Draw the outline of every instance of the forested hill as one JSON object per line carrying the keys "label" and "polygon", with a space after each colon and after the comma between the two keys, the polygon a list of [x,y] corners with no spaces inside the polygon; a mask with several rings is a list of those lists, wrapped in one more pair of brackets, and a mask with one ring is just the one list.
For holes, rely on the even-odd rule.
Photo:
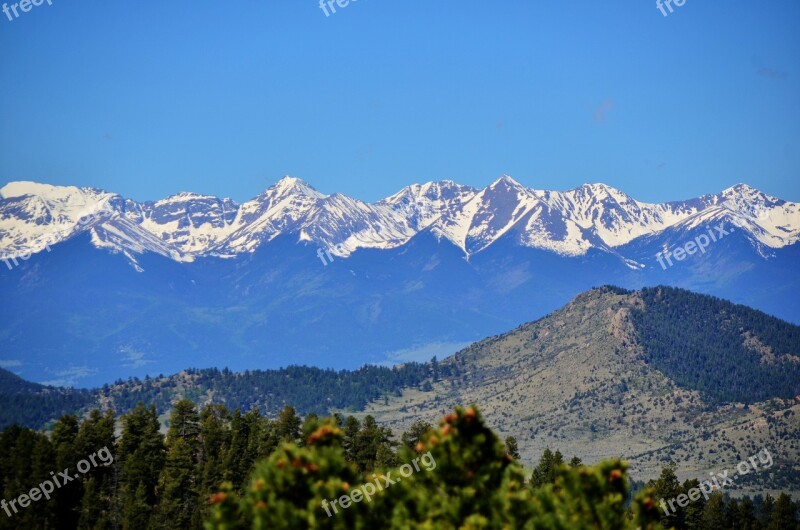
{"label": "forested hill", "polygon": [[[684,473],[707,472],[707,466],[719,466],[767,445],[791,460],[800,457],[800,399],[795,399],[799,382],[800,328],[759,312],[718,299],[666,287],[633,291],[603,286],[577,295],[569,304],[540,319],[503,334],[477,342],[441,363],[458,367],[461,377],[435,382],[432,392],[404,392],[402,397],[370,403],[367,410],[381,424],[402,432],[416,419],[431,421],[455,404],[472,402],[482,407],[488,421],[502,434],[516,437],[522,457],[532,458],[550,446],[597,461],[612,455],[628,458],[642,476],[651,476],[670,461],[683,462]],[[782,483],[798,485],[790,465]]]}
{"label": "forested hill", "polygon": [[410,363],[394,367],[367,366],[352,371],[293,366],[278,370],[258,370],[235,373],[226,369],[187,370],[171,376],[120,381],[91,391],[48,387],[28,382],[5,370],[0,370],[0,401],[3,405],[0,415],[0,430],[12,424],[36,428],[46,428],[56,419],[65,414],[80,413],[94,407],[111,408],[121,415],[131,410],[140,402],[155,405],[159,413],[166,413],[177,399],[186,398],[199,404],[218,403],[244,411],[256,408],[266,415],[275,415],[289,403],[302,414],[327,414],[332,410],[354,411],[363,409],[368,402],[399,393],[401,389],[412,387],[429,388],[433,380],[458,375],[457,367],[442,367],[435,361],[427,363]]}
{"label": "forested hill", "polygon": [[457,367],[441,367],[438,362],[428,363],[410,363],[393,367],[365,366],[356,370],[336,370],[299,366],[292,366],[277,370],[256,370],[237,373],[226,369],[188,370],[169,377],[137,379],[105,386],[97,391],[101,403],[122,412],[132,409],[138,403],[155,404],[159,412],[166,412],[177,398],[184,397],[200,403],[214,402],[245,411],[255,408],[268,415],[275,415],[287,405],[293,406],[302,414],[328,415],[332,410],[356,411],[363,409],[368,402],[400,392],[404,388],[429,385],[434,378],[449,377],[457,373]]}
{"label": "forested hill", "polygon": [[647,362],[672,379],[680,386],[701,392],[710,403],[720,404],[726,402],[752,403],[775,397],[791,398],[800,395],[800,327],[770,316],[762,312],[713,297],[675,288],[658,287],[644,289],[634,294],[644,302],[632,311],[633,322]]}
{"label": "forested hill", "polygon": [[0,368],[0,429],[12,424],[16,424],[30,427],[38,427],[63,415],[70,414],[82,409],[94,403],[96,395],[93,391],[50,387],[26,381],[8,370]]}

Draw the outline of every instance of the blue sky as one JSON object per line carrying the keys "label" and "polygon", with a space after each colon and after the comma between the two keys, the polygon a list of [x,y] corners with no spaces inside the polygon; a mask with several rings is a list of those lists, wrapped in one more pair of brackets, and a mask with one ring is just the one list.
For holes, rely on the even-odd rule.
{"label": "blue sky", "polygon": [[691,0],[665,18],[651,1],[503,2],[358,0],[327,18],[315,0],[172,0],[161,2],[51,0],[11,21],[0,12],[0,182],[27,180],[100,187],[139,200],[157,199],[183,190],[247,200],[286,174],[301,177],[325,193],[340,192],[372,202],[413,182],[447,179],[482,187],[505,172],[531,188],[568,189],[590,181],[617,186],[640,200],[665,201],[715,192],[741,181],[786,199],[800,201],[800,3],[794,0],[704,2]]}

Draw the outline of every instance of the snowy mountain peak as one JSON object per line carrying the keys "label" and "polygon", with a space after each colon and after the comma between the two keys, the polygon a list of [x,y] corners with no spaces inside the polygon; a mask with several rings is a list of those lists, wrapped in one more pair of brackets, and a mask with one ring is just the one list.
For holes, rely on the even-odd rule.
{"label": "snowy mountain peak", "polygon": [[269,188],[266,193],[273,193],[280,196],[291,194],[298,194],[320,198],[326,197],[314,188],[298,177],[285,176],[274,185]]}
{"label": "snowy mountain peak", "polygon": [[534,193],[507,175],[503,175],[484,189],[478,192],[451,215],[441,217],[432,225],[433,234],[448,239],[469,255],[477,253],[485,249],[510,230],[536,207],[540,202]]}
{"label": "snowy mountain peak", "polygon": [[413,184],[374,204],[340,194],[324,195],[299,178],[286,176],[256,197],[240,205],[230,199],[185,192],[157,201],[140,203],[102,190],[14,181],[0,188],[0,257],[34,252],[89,231],[96,246],[127,254],[154,252],[183,262],[201,256],[229,257],[251,252],[282,234],[305,244],[318,245],[344,257],[362,248],[385,249],[399,247],[424,230],[453,243],[468,256],[482,252],[502,238],[519,245],[574,256],[585,254],[590,248],[612,251],[642,237],[656,237],[669,228],[706,223],[722,215],[741,228],[753,244],[777,249],[800,241],[800,205],[769,196],[743,183],[714,194],[684,201],[655,204],[639,202],[619,190],[601,183],[586,184],[566,192],[529,189],[505,174],[480,191],[449,180]]}
{"label": "snowy mountain peak", "polygon": [[51,191],[57,187],[28,181],[13,181],[0,188],[0,197],[7,198],[18,197],[28,195],[37,195]]}
{"label": "snowy mountain peak", "polygon": [[396,204],[410,200],[417,203],[417,199],[438,200],[448,200],[460,194],[465,193],[473,195],[478,191],[471,187],[459,184],[451,180],[443,180],[438,182],[434,181],[421,184],[417,183],[405,187],[395,194],[380,201],[379,204]]}
{"label": "snowy mountain peak", "polygon": [[468,202],[476,195],[477,190],[471,187],[458,184],[451,180],[445,180],[437,182],[429,182],[422,184],[413,184],[404,188],[395,194],[378,202],[377,205],[386,205],[407,219],[408,224],[416,231],[421,231],[431,226],[435,221],[443,216],[452,217]]}
{"label": "snowy mountain peak", "polygon": [[14,181],[0,188],[0,197],[5,198],[9,198],[31,196],[39,197],[48,202],[60,202],[72,200],[85,200],[87,196],[92,196],[97,194],[99,190],[93,190],[89,188],[81,188],[74,186],[58,186],[28,181]]}
{"label": "snowy mountain peak", "polygon": [[588,198],[594,201],[602,201],[611,200],[620,203],[627,203],[633,201],[627,194],[611,186],[601,183],[585,184],[571,191],[574,195]]}
{"label": "snowy mountain peak", "polygon": [[502,175],[488,186],[488,189],[494,189],[502,187],[508,189],[523,189],[528,190],[523,185],[518,182],[508,175]]}
{"label": "snowy mountain peak", "polygon": [[724,195],[737,194],[752,193],[752,192],[761,193],[757,189],[752,187],[745,183],[737,183],[737,184],[726,189],[721,193]]}
{"label": "snowy mountain peak", "polygon": [[768,195],[755,188],[743,183],[741,183],[724,190],[719,194],[722,200],[747,201],[769,202],[772,203],[780,202],[780,199]]}
{"label": "snowy mountain peak", "polygon": [[163,205],[172,203],[187,202],[201,200],[219,200],[217,196],[200,194],[190,192],[181,192],[155,202],[155,204]]}

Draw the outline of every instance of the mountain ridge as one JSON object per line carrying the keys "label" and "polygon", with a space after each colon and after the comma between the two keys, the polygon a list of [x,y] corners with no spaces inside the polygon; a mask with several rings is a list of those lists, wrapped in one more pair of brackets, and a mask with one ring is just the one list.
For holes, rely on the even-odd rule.
{"label": "mountain ridge", "polygon": [[[608,286],[583,292],[562,307],[540,319],[477,342],[441,362],[460,375],[438,380],[429,389],[407,388],[399,395],[373,401],[364,413],[400,432],[421,418],[430,421],[455,403],[478,404],[491,427],[506,436],[515,436],[521,453],[531,459],[549,447],[593,462],[615,454],[629,460],[633,477],[654,477],[668,462],[680,462],[680,478],[699,476],[767,446],[775,454],[781,454],[782,468],[775,476],[755,478],[766,488],[773,481],[800,491],[800,470],[796,466],[800,453],[800,327],[715,297],[663,286],[634,291]],[[681,328],[688,317],[699,322],[684,334],[662,333]],[[656,339],[672,338],[665,353],[654,340],[645,340],[656,328]],[[771,349],[785,353],[782,360],[766,353]],[[753,329],[738,328],[740,321],[753,325]]]}
{"label": "mountain ridge", "polygon": [[[254,198],[241,204],[226,198],[183,192],[158,201],[137,202],[102,190],[16,181],[0,187],[0,254],[7,258],[38,251],[86,231],[93,233],[97,246],[136,253],[151,251],[183,262],[205,257],[229,257],[252,252],[279,235],[291,234],[299,241],[311,242],[343,258],[360,249],[387,249],[400,247],[425,230],[453,243],[468,258],[483,251],[509,232],[520,246],[547,250],[561,255],[580,256],[592,248],[616,249],[642,237],[653,236],[710,208],[724,208],[751,237],[755,245],[778,249],[800,241],[800,205],[772,197],[744,184],[733,185],[719,193],[686,200],[656,204],[637,201],[621,191],[604,184],[586,184],[565,192],[527,188],[505,174],[481,190],[447,181],[410,185],[384,199],[369,203],[340,194],[324,195],[299,178],[285,177]],[[100,211],[113,212],[116,218],[79,224],[80,216]],[[154,241],[136,229],[137,225],[161,242]],[[101,229],[111,224],[113,234]]]}

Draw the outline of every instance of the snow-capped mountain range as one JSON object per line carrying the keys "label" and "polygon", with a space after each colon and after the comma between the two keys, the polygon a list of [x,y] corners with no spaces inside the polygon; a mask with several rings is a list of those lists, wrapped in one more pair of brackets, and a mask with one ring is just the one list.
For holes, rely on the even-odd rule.
{"label": "snow-capped mountain range", "polygon": [[0,188],[0,259],[26,256],[88,232],[94,246],[124,253],[135,263],[137,255],[149,251],[185,263],[201,257],[229,258],[251,252],[282,234],[313,244],[344,258],[361,249],[394,249],[425,232],[456,245],[468,260],[504,237],[510,237],[516,245],[549,251],[562,256],[582,256],[592,248],[614,253],[621,247],[641,238],[653,237],[671,228],[691,229],[719,218],[744,231],[762,256],[769,257],[770,250],[792,245],[800,239],[800,204],[774,198],[742,183],[718,193],[684,201],[654,204],[637,201],[621,191],[603,184],[587,184],[569,191],[543,191],[526,187],[505,175],[481,190],[447,181],[410,185],[390,197],[371,204],[339,194],[323,195],[299,178],[285,177],[253,199],[242,204],[211,196],[183,193],[154,202],[140,203],[103,190],[14,181]]}
{"label": "snow-capped mountain range", "polygon": [[[368,203],[339,194],[324,195],[299,179],[287,177],[245,203],[185,192],[156,202],[141,203],[101,190],[22,182],[8,183],[0,191],[0,367],[10,367],[28,379],[62,385],[98,385],[128,376],[175,372],[190,367],[228,367],[238,370],[305,364],[338,369],[447,356],[464,345],[546,315],[593,286],[611,284],[635,290],[643,286],[670,285],[719,296],[800,324],[800,209],[798,204],[775,198],[742,184],[699,198],[661,204],[642,203],[607,185],[593,184],[562,192],[529,189],[505,175],[481,190],[448,181],[412,185],[381,201]],[[727,235],[688,258],[688,245],[721,226]],[[666,249],[675,257],[658,261]]]}

